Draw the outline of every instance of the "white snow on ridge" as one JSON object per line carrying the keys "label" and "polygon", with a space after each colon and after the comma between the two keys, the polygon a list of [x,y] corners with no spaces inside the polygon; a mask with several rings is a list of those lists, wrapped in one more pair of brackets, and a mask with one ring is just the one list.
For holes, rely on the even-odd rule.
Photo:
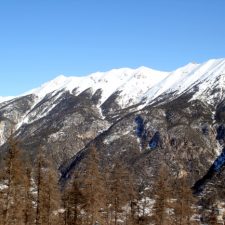
{"label": "white snow on ridge", "polygon": [[[202,76],[200,81],[199,82],[199,89],[195,94],[193,97],[193,99],[200,99],[209,103],[209,104],[213,104],[214,102],[214,97],[221,100],[224,98],[225,98],[225,60],[222,60],[216,64],[211,70],[203,76]],[[215,92],[213,95],[212,96],[212,92]],[[216,93],[215,91],[216,89],[218,90]]]}
{"label": "white snow on ridge", "polygon": [[39,87],[31,90],[22,94],[24,96],[29,94],[33,94],[37,96],[38,96],[39,100],[40,99],[44,97],[48,94],[55,91],[60,90],[66,87],[73,81],[75,81],[76,78],[79,79],[79,77],[66,77],[63,75],[61,75],[50,81],[45,83]]}
{"label": "white snow on ridge", "polygon": [[152,88],[148,90],[145,94],[145,97],[150,101],[162,94],[166,92],[169,92],[174,91],[180,88],[181,90],[181,85],[183,85],[187,86],[185,79],[189,76],[189,74],[193,72],[199,65],[200,64],[196,64],[190,63],[189,64],[174,71],[168,74],[168,76]]}
{"label": "white snow on ridge", "polygon": [[138,69],[137,69],[136,73],[129,79],[127,83],[125,83],[117,89],[121,91],[120,98],[120,105],[123,107],[130,105],[139,103],[143,98],[144,93],[168,76],[168,72],[165,72],[155,71],[148,68],[142,67]]}
{"label": "white snow on ridge", "polygon": [[[91,88],[93,95],[96,90],[100,89],[102,90],[102,94],[100,102],[99,109],[101,113],[100,105],[109,97],[116,91],[120,91],[120,95],[119,104],[123,107],[129,106],[139,102],[144,92],[161,80],[167,76],[168,72],[162,72],[156,71],[145,67],[141,67],[137,69],[124,68],[120,69],[114,69],[110,71],[106,72],[100,72],[94,73],[84,77],[68,77],[61,75],[37,88],[31,90],[20,96],[23,96],[33,94],[37,97],[34,102],[30,110],[22,117],[20,122],[16,126],[17,129],[25,123],[29,123],[41,118],[48,114],[49,111],[55,107],[55,103],[48,104],[42,109],[33,110],[40,101],[48,94],[52,93],[56,93],[62,90],[68,91],[72,92],[75,88],[77,95],[87,89]],[[55,98],[54,96],[54,102],[62,93],[64,92],[60,92]]]}
{"label": "white snow on ridge", "polygon": [[12,96],[4,97],[0,96],[0,103],[3,102],[10,100],[16,97]]}
{"label": "white snow on ridge", "polygon": [[[225,59],[212,59],[202,64],[190,63],[172,72],[165,72],[153,70],[146,67],[142,67],[135,69],[126,68],[116,69],[106,72],[99,72],[88,75],[90,76],[78,77],[66,77],[62,75],[36,89],[29,92],[34,94],[41,98],[53,91],[58,91],[63,89],[71,91],[75,88],[78,94],[90,87],[93,93],[100,88],[102,91],[101,105],[110,96],[117,91],[120,91],[119,100],[120,107],[126,107],[140,102],[141,100],[146,99],[146,104],[160,95],[171,92],[175,92],[180,94],[198,83],[204,83],[205,80],[215,80],[218,75],[225,74]],[[205,88],[204,84],[200,86],[203,91]],[[205,84],[208,85],[209,82]]]}
{"label": "white snow on ridge", "polygon": [[206,62],[202,64],[191,63],[172,72],[163,80],[156,85],[145,93],[145,97],[149,100],[146,102],[149,102],[162,94],[173,92],[176,92],[176,94],[180,94],[193,87],[194,85],[199,84],[200,90],[199,95],[202,94],[209,85],[209,83],[214,83],[215,79],[220,75],[225,74],[225,59],[214,59]]}
{"label": "white snow on ridge", "polygon": [[[17,121],[16,129],[20,128],[23,124],[28,124],[47,115],[58,103],[62,94],[66,91],[71,91],[76,90],[74,94],[78,95],[85,90],[91,88],[93,95],[98,88],[103,92],[98,107],[101,114],[101,105],[114,93],[118,91],[119,93],[117,100],[117,103],[123,108],[140,103],[137,109],[141,109],[146,105],[161,95],[173,92],[175,97],[192,90],[197,85],[194,89],[195,92],[192,99],[200,99],[204,102],[215,105],[223,99],[225,98],[225,58],[223,59],[212,59],[202,64],[190,63],[172,72],[165,72],[153,70],[146,67],[142,67],[135,69],[126,68],[118,69],[114,69],[107,72],[99,72],[91,74],[87,76],[79,77],[74,76],[68,77],[61,75],[50,81],[45,83],[39,87],[31,90],[19,96],[13,97],[0,97],[1,107],[7,105],[7,101],[11,100],[15,98],[25,96],[31,94],[35,95],[32,105]],[[47,94],[52,94],[49,101],[43,101],[40,108],[38,104]],[[1,127],[5,126],[2,122]],[[4,138],[2,135],[2,139],[4,142]],[[0,131],[0,137],[2,134]]]}
{"label": "white snow on ridge", "polygon": [[[94,92],[99,89],[103,90],[100,105],[110,96],[117,91],[120,92],[118,102],[122,107],[126,107],[138,103],[143,99],[146,99],[146,104],[160,95],[174,91],[179,94],[194,86],[195,84],[200,83],[200,89],[198,96],[202,94],[207,86],[212,84],[217,77],[222,74],[225,74],[225,59],[213,59],[202,64],[190,63],[172,72],[164,72],[158,71],[145,67],[141,67],[136,69],[124,68],[111,70],[107,72],[99,72],[91,74],[87,76],[78,77],[74,76],[68,77],[61,75],[37,88],[31,90],[21,95],[22,96],[33,94],[37,96],[35,104],[39,103],[48,93],[55,92],[62,90],[66,90],[71,91],[75,89],[77,95],[89,88]],[[2,102],[10,99],[13,97],[0,97],[0,102]],[[220,87],[224,87],[223,75],[219,82]]]}
{"label": "white snow on ridge", "polygon": [[40,87],[32,90],[23,94],[23,95],[34,94],[39,97],[39,102],[47,94],[55,91],[64,90],[72,91],[72,90],[76,89],[76,95],[91,87],[93,94],[96,90],[101,89],[102,91],[101,104],[112,94],[117,91],[121,91],[121,105],[125,105],[129,103],[134,98],[138,101],[147,90],[154,85],[166,77],[169,73],[165,72],[156,71],[145,67],[141,67],[137,69],[124,68],[120,69],[114,69],[110,71],[106,72],[99,72],[88,75],[90,76],[78,77],[66,77],[62,75],[55,78],[55,79],[44,84]]}

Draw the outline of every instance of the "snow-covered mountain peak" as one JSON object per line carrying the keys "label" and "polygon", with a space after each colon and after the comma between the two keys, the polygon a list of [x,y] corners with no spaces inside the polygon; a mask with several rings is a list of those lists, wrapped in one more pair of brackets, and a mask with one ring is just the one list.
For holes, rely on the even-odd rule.
{"label": "snow-covered mountain peak", "polygon": [[[146,104],[162,94],[173,92],[173,93],[180,94],[191,88],[195,85],[201,83],[199,92],[203,93],[205,89],[205,86],[209,85],[209,80],[211,86],[217,78],[217,86],[224,86],[225,62],[225,58],[220,59],[213,59],[201,64],[194,63],[190,63],[171,72],[165,72],[154,70],[150,68],[142,66],[136,69],[126,68],[113,69],[105,72],[98,72],[85,76],[68,76],[60,75],[50,81],[45,83],[39,87],[22,94],[22,96],[32,94],[37,97],[35,104],[39,103],[48,93],[57,92],[62,90],[69,91],[74,94],[78,95],[87,89],[90,89],[93,93],[99,89],[101,90],[101,97],[99,104],[104,103],[113,93],[119,93],[118,102],[121,107],[126,107],[138,103],[143,99],[146,99]],[[5,101],[12,98],[0,97],[0,102]],[[76,90],[76,93],[71,91]]]}
{"label": "snow-covered mountain peak", "polygon": [[[127,68],[115,69],[105,72],[99,72],[93,73],[87,76],[75,76],[67,77],[63,75],[58,76],[54,79],[41,85],[41,86],[23,94],[24,95],[33,94],[38,97],[39,101],[49,93],[56,91],[65,90],[72,92],[72,90],[76,89],[76,94],[80,93],[87,89],[91,88],[93,94],[96,90],[101,89],[102,91],[101,104],[111,95],[117,91],[123,92],[123,96],[128,96],[138,94],[135,98],[137,99],[141,98],[140,94],[143,94],[148,89],[167,76],[169,74],[166,72],[162,72],[150,69],[146,67],[140,67],[136,69]],[[137,93],[136,88],[142,90]]]}
{"label": "snow-covered mountain peak", "polygon": [[174,71],[170,72],[173,73],[177,72],[176,73],[182,72],[180,73],[188,73],[200,65],[202,64],[200,64],[191,62],[179,68]]}
{"label": "snow-covered mountain peak", "polygon": [[[15,101],[9,102],[3,102],[14,98],[12,97],[0,97],[0,102],[2,107],[6,107],[4,113],[14,114],[12,115],[18,129],[24,124],[29,124],[48,115],[57,108],[60,103],[69,97],[72,102],[80,101],[84,105],[87,99],[92,106],[99,109],[100,116],[110,116],[121,112],[140,109],[154,102],[167,102],[186,94],[193,99],[201,100],[214,106],[218,105],[225,96],[225,59],[213,59],[201,64],[193,63],[188,64],[171,72],[166,72],[158,71],[145,67],[140,67],[135,69],[127,68],[115,69],[105,72],[99,72],[93,73],[87,76],[68,76],[61,75],[50,81],[45,83],[39,87],[31,90],[19,96],[15,97]],[[17,114],[13,113],[16,103],[24,109]],[[86,90],[90,90],[89,94],[80,96],[86,96],[85,101],[81,97],[75,98]],[[64,101],[66,106],[71,107],[70,102]],[[67,92],[72,93],[69,96]]]}
{"label": "snow-covered mountain peak", "polygon": [[61,76],[58,76],[54,79],[45,83],[39,87],[37,88],[35,88],[21,95],[35,94],[33,95],[35,95],[40,99],[46,96],[46,94],[48,94],[50,93],[64,88],[70,83],[71,79],[70,77],[67,77],[63,75],[59,75]]}
{"label": "snow-covered mountain peak", "polygon": [[[151,88],[146,92],[144,96],[147,101],[146,103],[150,102],[154,99],[163,94],[170,93],[176,93],[175,96],[183,93],[186,91],[191,90],[191,88],[198,84],[199,86],[199,96],[204,93],[206,87],[211,87],[217,78],[217,82],[219,79],[221,84],[224,82],[220,80],[224,77],[222,74],[225,74],[225,59],[212,59],[202,64],[190,63],[168,74],[168,76],[157,84]],[[218,84],[215,85],[218,86]]]}
{"label": "snow-covered mountain peak", "polygon": [[212,105],[218,104],[225,96],[225,59],[220,59],[218,60],[211,60],[202,65],[199,69],[199,71],[203,74],[200,79],[196,82],[198,86],[198,91],[194,94],[193,99],[200,99]]}

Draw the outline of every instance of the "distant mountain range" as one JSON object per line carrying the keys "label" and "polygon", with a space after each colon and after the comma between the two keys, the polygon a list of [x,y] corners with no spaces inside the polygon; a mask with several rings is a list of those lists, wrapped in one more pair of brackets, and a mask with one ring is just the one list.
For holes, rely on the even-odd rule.
{"label": "distant mountain range", "polygon": [[[116,69],[106,72],[97,72],[84,77],[66,77],[62,75],[46,83],[41,86],[16,97],[0,97],[0,150],[4,152],[7,140],[13,126],[16,137],[20,140],[22,147],[34,157],[38,148],[42,147],[46,153],[52,155],[62,174],[62,180],[66,180],[72,171],[76,170],[88,153],[90,145],[95,144],[99,152],[104,165],[121,161],[133,170],[137,177],[146,181],[155,174],[163,160],[176,175],[188,174],[191,178],[192,185],[200,184],[196,189],[203,190],[209,179],[215,179],[214,174],[220,172],[224,164],[223,159],[218,158],[223,153],[225,138],[225,59],[214,59],[201,64],[191,63],[172,72],[163,72],[144,67],[133,69],[126,68]],[[206,176],[211,167],[210,176]],[[218,163],[214,170],[213,164]]]}

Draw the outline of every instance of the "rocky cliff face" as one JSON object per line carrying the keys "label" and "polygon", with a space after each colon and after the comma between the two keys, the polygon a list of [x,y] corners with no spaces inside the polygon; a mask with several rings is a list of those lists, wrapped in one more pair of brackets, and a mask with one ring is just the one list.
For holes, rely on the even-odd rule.
{"label": "rocky cliff face", "polygon": [[190,176],[193,187],[198,191],[207,187],[209,180],[213,180],[216,174],[223,170],[224,161],[225,121],[225,59],[211,60],[203,64],[190,64],[172,72],[159,72],[146,68],[113,70],[106,73],[98,73],[85,77],[68,77],[61,76],[21,96],[0,103],[0,136],[1,152],[3,152],[7,143],[7,138],[12,130],[20,141],[22,147],[34,157],[36,152],[40,147],[53,157],[62,174],[62,181],[68,179],[71,173],[78,168],[88,153],[90,145],[95,144],[99,152],[103,166],[120,161],[127,165],[134,173],[138,179],[151,183],[161,164],[166,163],[174,175],[179,176],[186,174]]}

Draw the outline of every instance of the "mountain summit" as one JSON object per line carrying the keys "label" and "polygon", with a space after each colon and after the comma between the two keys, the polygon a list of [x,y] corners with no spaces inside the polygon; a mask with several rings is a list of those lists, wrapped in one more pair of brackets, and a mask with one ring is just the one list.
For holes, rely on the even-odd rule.
{"label": "mountain summit", "polygon": [[[214,59],[201,64],[191,63],[171,72],[162,72],[143,67],[135,69],[126,68],[116,69],[106,72],[98,72],[82,77],[68,77],[61,75],[39,87],[25,93],[20,96],[7,98],[0,98],[0,151],[4,152],[12,127],[23,148],[35,157],[37,149],[41,147],[47,154],[51,154],[62,175],[62,180],[66,180],[88,154],[90,146],[95,145],[99,151],[103,166],[120,161],[135,170],[136,176],[146,181],[155,174],[160,163],[165,162],[173,173],[181,176],[185,173],[189,174],[193,185],[197,182],[197,187],[207,185],[207,179],[224,167],[223,153],[225,146],[225,59]],[[211,171],[209,176],[207,171]]]}

